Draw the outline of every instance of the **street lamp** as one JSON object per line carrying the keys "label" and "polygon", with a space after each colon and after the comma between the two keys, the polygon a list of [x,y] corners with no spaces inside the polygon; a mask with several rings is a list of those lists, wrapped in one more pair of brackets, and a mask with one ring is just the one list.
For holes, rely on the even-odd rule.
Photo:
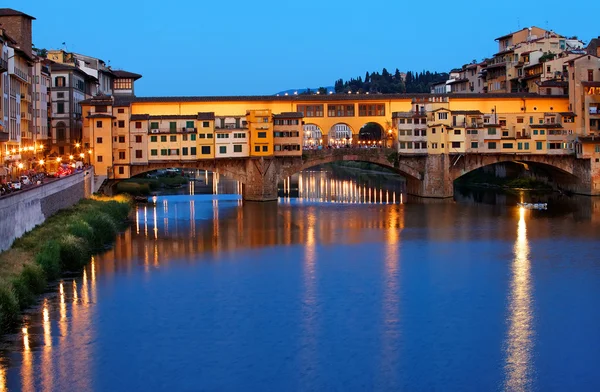
{"label": "street lamp", "polygon": [[56,160],[59,164],[60,163],[62,159],[61,157],[57,157]]}
{"label": "street lamp", "polygon": [[80,153],[79,155],[82,160],[83,161],[85,154],[84,153]]}
{"label": "street lamp", "polygon": [[73,160],[74,156],[72,155],[70,155],[69,158],[71,160]]}

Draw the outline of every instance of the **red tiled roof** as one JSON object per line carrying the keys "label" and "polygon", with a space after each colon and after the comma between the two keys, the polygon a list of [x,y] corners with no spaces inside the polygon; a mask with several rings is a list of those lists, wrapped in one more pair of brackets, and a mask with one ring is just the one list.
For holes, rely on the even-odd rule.
{"label": "red tiled roof", "polygon": [[37,19],[35,17],[31,16],[19,11],[9,8],[0,8],[0,17],[7,16],[22,16],[33,20]]}

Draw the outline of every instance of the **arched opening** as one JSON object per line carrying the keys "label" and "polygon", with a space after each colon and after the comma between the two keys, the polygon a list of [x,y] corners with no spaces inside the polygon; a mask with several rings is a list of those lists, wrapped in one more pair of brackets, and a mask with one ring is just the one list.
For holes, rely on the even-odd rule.
{"label": "arched opening", "polygon": [[563,192],[578,192],[578,187],[580,183],[580,179],[576,176],[562,169],[552,165],[540,162],[516,160],[508,160],[475,167],[469,171],[464,171],[457,176],[453,185],[460,187],[477,186],[485,185],[489,187],[493,187],[511,189],[523,189],[535,191],[550,191],[555,190]]}
{"label": "arched opening", "polygon": [[329,131],[327,143],[329,146],[336,147],[350,146],[352,143],[352,136],[353,132],[350,126],[344,123],[339,123],[333,125]]}
{"label": "arched opening", "polygon": [[303,127],[304,136],[303,134],[303,146],[306,148],[312,148],[323,145],[323,136],[321,128],[315,124],[305,124]]}
{"label": "arched opening", "polygon": [[384,128],[380,124],[373,122],[369,122],[364,125],[361,128],[358,135],[358,141],[360,145],[373,146],[383,146]]}
{"label": "arched opening", "polygon": [[131,178],[114,181],[111,188],[114,193],[127,193],[137,196],[170,195],[234,194],[241,195],[243,190],[243,184],[229,175],[203,168],[195,167],[180,167],[176,164],[172,166],[146,168],[132,172]]}

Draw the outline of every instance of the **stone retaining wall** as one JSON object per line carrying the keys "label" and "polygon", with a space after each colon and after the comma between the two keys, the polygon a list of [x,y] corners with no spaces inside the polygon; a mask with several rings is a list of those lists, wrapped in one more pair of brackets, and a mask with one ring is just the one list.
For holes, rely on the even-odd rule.
{"label": "stone retaining wall", "polygon": [[93,184],[93,167],[82,172],[41,185],[19,191],[0,198],[0,251],[8,249],[15,240],[38,225],[44,222],[46,218],[52,215],[61,209],[69,207],[73,205],[83,198],[91,196]]}

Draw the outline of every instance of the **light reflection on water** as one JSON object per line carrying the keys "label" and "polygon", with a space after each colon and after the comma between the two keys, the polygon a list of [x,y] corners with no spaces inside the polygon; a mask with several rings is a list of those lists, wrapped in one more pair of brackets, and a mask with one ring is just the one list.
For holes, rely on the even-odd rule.
{"label": "light reflection on water", "polygon": [[[93,258],[80,277],[63,279],[26,318],[22,328],[5,350],[0,368],[0,390],[93,390],[112,369],[106,351],[114,351],[119,355],[134,355],[131,347],[105,347],[107,324],[137,323],[125,314],[107,313],[110,302],[134,299],[111,296],[113,291],[139,273],[150,279],[184,267],[192,275],[199,268],[226,287],[251,280],[252,270],[265,268],[263,250],[297,248],[298,259],[279,259],[284,271],[271,277],[283,281],[298,273],[298,310],[293,296],[284,299],[291,307],[276,318],[291,318],[284,331],[298,330],[297,352],[289,352],[281,361],[292,361],[299,374],[285,373],[280,376],[304,390],[323,389],[324,385],[357,390],[366,384],[337,384],[333,374],[323,373],[324,363],[339,361],[342,365],[333,368],[342,380],[345,366],[354,374],[362,372],[373,381],[366,389],[420,389],[426,385],[451,390],[464,390],[466,386],[482,385],[479,389],[530,390],[552,385],[564,390],[577,385],[576,380],[553,380],[546,371],[548,358],[535,357],[539,342],[543,337],[537,327],[542,316],[536,311],[545,300],[534,296],[535,267],[546,279],[555,264],[581,249],[597,253],[598,208],[592,206],[586,220],[575,222],[569,211],[565,217],[505,206],[492,207],[475,204],[387,204],[382,190],[376,190],[379,202],[369,204],[369,189],[313,176],[315,189],[306,180],[304,201],[282,198],[279,203],[243,204],[237,195],[158,197],[156,205],[138,205],[131,229],[120,235],[111,251]],[[490,334],[473,361],[464,354],[460,345],[454,347],[441,337],[454,335],[452,319],[434,327],[418,325],[421,321],[436,322],[428,313],[437,309],[431,304],[422,307],[416,297],[422,289],[438,295],[470,296],[468,279],[486,279],[501,291],[486,291],[493,311],[486,312],[466,306],[457,313],[478,325],[507,324],[498,334]],[[373,352],[361,358],[328,358],[328,342],[323,342],[323,328],[333,322],[327,304],[341,295],[352,295],[375,285],[373,303],[357,296],[358,312],[373,315],[373,330],[355,332]],[[340,279],[331,271],[346,273],[358,262],[352,258],[364,248],[361,258],[371,258],[368,271],[363,271],[366,282],[356,280],[355,292],[335,292]],[[437,270],[451,263],[468,278],[463,293],[436,291],[446,284]],[[535,243],[564,241],[577,240],[585,245],[554,255],[555,259],[536,259]],[[427,374],[412,374],[411,362],[430,363],[429,356],[440,357],[439,351],[448,356],[445,367],[427,368]],[[472,362],[486,362],[487,356],[502,358],[496,374],[472,373]],[[453,253],[441,256],[437,251],[449,245],[460,255],[472,248],[485,253],[486,257],[474,255],[467,269]],[[177,298],[173,302],[184,303],[192,315],[202,314],[201,299]],[[344,331],[352,331],[356,323],[346,309],[337,309],[344,317]],[[151,304],[164,317],[169,317],[177,305]],[[224,355],[214,359],[235,368],[245,361]],[[590,353],[600,346],[590,336],[577,344],[588,345]],[[340,255],[338,260],[323,259],[322,253],[331,254],[332,249]],[[228,258],[235,258],[235,274],[228,274]],[[497,275],[491,276],[483,266],[493,262]],[[269,351],[269,347],[255,347],[277,358],[281,353]],[[363,370],[353,368],[353,363],[368,364],[375,364]],[[171,287],[155,286],[168,298]],[[265,388],[268,384],[244,384],[245,388]],[[193,363],[203,353],[195,353],[186,360]],[[152,327],[139,320],[140,332]],[[144,343],[156,345],[151,332]],[[150,385],[123,384],[140,390]],[[181,378],[179,374],[169,374],[174,384]],[[425,340],[429,343],[425,348],[412,342]],[[493,303],[505,299],[504,305],[493,309]],[[257,372],[270,372],[253,362]],[[224,346],[223,353],[241,349]],[[181,338],[175,329],[170,336],[176,340]],[[589,357],[589,364],[596,363],[597,357]],[[583,272],[593,276],[597,268]],[[193,373],[182,371],[183,375],[194,378]],[[283,332],[279,340],[291,339]],[[242,295],[257,295],[250,289]],[[325,199],[343,202],[326,204]],[[221,342],[228,341],[225,330]],[[210,285],[211,279],[197,284]],[[545,335],[546,341],[558,337]],[[503,271],[508,278],[503,286]],[[512,255],[505,259],[504,249]],[[483,333],[475,328],[472,335]],[[582,289],[575,284],[570,290]],[[200,339],[191,335],[185,339]]]}
{"label": "light reflection on water", "polygon": [[527,237],[527,228],[525,218],[528,212],[525,208],[521,207],[519,213],[517,236],[514,247],[514,260],[512,264],[512,278],[510,288],[508,315],[509,327],[506,343],[506,371],[505,389],[511,391],[525,391],[531,389],[532,377],[532,358],[534,329],[533,308],[531,293],[531,284],[529,252],[529,247]]}

